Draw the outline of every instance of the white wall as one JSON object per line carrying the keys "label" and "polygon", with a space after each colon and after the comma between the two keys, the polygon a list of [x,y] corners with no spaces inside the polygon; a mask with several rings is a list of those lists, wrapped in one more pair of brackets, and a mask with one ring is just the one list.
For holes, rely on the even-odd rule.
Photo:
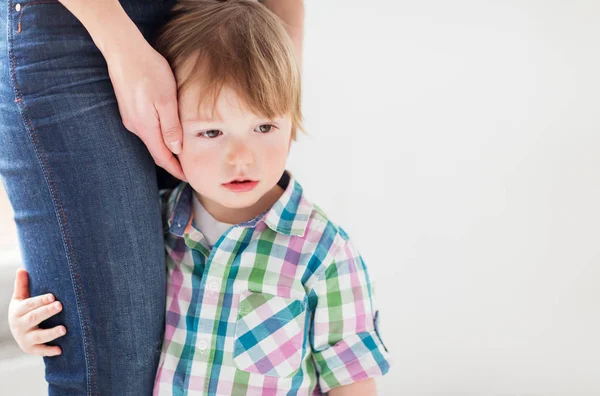
{"label": "white wall", "polygon": [[[302,137],[293,150],[290,167],[311,198],[348,231],[358,245],[376,281],[383,337],[396,359],[392,372],[380,381],[380,395],[441,396],[579,396],[600,394],[600,213],[600,74],[600,3],[596,1],[419,0],[409,1],[306,0],[307,13],[304,70],[304,111],[311,138]],[[34,378],[43,386],[41,362],[36,361]]]}
{"label": "white wall", "polygon": [[290,167],[311,198],[350,233],[358,245],[376,281],[383,335],[396,360],[392,371],[379,382],[381,395],[510,395],[579,396],[600,394],[600,121],[600,1],[429,0],[410,1],[306,0],[306,30],[304,72],[304,112],[311,138],[302,137],[292,153]]}

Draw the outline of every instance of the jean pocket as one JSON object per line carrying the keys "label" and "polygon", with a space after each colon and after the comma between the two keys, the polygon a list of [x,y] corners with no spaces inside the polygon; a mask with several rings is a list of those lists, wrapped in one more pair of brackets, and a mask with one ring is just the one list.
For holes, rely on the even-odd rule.
{"label": "jean pocket", "polygon": [[278,377],[288,377],[296,373],[300,367],[305,351],[306,301],[299,300],[268,294],[249,291],[241,292],[235,330],[234,351],[233,363],[238,369],[252,373]]}

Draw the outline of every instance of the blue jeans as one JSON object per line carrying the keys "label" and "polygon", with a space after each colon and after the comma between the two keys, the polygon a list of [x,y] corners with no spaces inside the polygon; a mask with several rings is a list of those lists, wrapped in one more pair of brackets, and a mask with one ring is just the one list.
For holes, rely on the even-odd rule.
{"label": "blue jeans", "polygon": [[[163,337],[165,302],[165,260],[155,164],[142,141],[124,128],[104,58],[81,23],[58,0],[0,0],[0,176],[14,210],[22,256],[30,277],[31,296],[52,292],[65,307],[61,313],[43,323],[42,329],[64,324],[68,334],[49,344],[61,346],[62,356],[44,358],[49,395],[151,395]],[[175,0],[121,0],[123,7],[149,41],[165,21]]]}

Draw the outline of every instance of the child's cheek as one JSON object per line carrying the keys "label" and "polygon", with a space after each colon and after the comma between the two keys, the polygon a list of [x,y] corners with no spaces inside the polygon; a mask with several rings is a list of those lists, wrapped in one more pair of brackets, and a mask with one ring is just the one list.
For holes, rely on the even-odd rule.
{"label": "child's cheek", "polygon": [[277,137],[277,138],[267,142],[261,148],[262,153],[261,157],[265,159],[267,163],[267,166],[272,167],[270,166],[284,167],[289,153],[290,146],[289,139],[282,139],[281,137]]}
{"label": "child's cheek", "polygon": [[190,142],[190,144],[185,144],[185,142],[179,157],[180,162],[186,176],[201,173],[205,173],[214,169],[218,169],[219,161],[218,149],[212,145],[204,145],[197,142]]}

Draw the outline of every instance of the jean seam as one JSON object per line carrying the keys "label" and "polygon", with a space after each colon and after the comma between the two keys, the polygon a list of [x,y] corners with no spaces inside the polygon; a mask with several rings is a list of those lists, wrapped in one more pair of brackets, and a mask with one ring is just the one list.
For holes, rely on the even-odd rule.
{"label": "jean seam", "polygon": [[9,50],[9,67],[10,75],[17,98],[15,101],[20,111],[26,131],[34,150],[50,193],[62,236],[72,282],[77,302],[80,324],[82,329],[84,354],[86,360],[87,382],[87,394],[97,393],[97,378],[94,353],[92,346],[92,340],[88,317],[85,308],[85,298],[80,274],[66,216],[53,174],[39,141],[39,139],[25,105],[21,89],[17,79],[16,70],[16,57],[14,53],[13,22],[12,14],[13,8],[13,0],[8,0],[9,11],[7,21],[10,25],[8,29],[9,36],[7,42]]}
{"label": "jean seam", "polygon": [[17,33],[20,33],[22,30],[21,25],[21,21],[23,14],[24,11],[28,6],[38,4],[60,4],[58,0],[37,0],[39,1],[35,1],[25,4],[21,9],[19,15],[19,19],[17,25]]}

